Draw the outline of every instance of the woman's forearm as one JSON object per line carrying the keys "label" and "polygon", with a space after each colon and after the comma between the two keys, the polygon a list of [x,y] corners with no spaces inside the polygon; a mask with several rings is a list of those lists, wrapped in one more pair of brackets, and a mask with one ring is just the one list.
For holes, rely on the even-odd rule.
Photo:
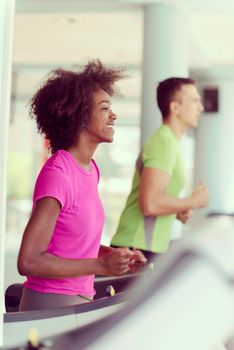
{"label": "woman's forearm", "polygon": [[96,258],[92,259],[71,259],[59,257],[46,252],[41,254],[37,257],[29,259],[22,258],[18,262],[18,270],[21,275],[35,276],[39,277],[56,279],[61,278],[78,277],[86,275],[99,274],[103,273],[102,269],[102,265],[100,259]]}

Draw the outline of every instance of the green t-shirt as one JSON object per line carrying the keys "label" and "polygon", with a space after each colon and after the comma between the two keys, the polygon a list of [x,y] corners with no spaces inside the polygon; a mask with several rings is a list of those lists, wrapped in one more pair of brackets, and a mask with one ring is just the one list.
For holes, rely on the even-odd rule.
{"label": "green t-shirt", "polygon": [[140,176],[143,167],[157,168],[169,174],[170,178],[166,193],[177,198],[184,185],[184,168],[180,153],[179,144],[179,140],[169,126],[163,124],[146,143],[136,162],[136,168],[133,179],[131,191],[127,199],[125,208],[121,215],[117,231],[112,240],[111,244],[118,246],[130,246],[154,252],[166,252],[170,241],[172,225],[175,218],[175,214],[161,216],[147,217],[143,216],[139,208],[138,204]]}

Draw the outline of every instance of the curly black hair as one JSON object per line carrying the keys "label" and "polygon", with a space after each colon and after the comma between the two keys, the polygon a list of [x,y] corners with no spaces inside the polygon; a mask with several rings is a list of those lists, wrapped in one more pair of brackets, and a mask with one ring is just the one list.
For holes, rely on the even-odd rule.
{"label": "curly black hair", "polygon": [[57,69],[52,71],[45,82],[34,95],[30,101],[30,116],[36,120],[38,131],[42,134],[49,140],[52,154],[60,149],[66,149],[74,143],[80,130],[84,127],[89,124],[93,107],[93,94],[101,88],[111,96],[118,94],[114,84],[118,80],[124,77],[123,69],[112,69],[104,67],[100,60],[97,59],[89,62],[80,72],[75,72],[62,69]]}

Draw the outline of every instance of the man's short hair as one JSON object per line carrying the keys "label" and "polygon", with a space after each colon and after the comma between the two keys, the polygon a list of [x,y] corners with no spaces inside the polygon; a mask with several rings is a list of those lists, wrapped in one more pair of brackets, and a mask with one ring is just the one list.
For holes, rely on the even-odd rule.
{"label": "man's short hair", "polygon": [[188,78],[172,77],[162,81],[158,84],[157,91],[157,100],[158,106],[162,114],[162,118],[165,119],[167,118],[169,114],[169,110],[170,102],[172,102],[174,98],[176,93],[180,90],[183,85],[188,85],[195,84],[194,80],[190,78]]}

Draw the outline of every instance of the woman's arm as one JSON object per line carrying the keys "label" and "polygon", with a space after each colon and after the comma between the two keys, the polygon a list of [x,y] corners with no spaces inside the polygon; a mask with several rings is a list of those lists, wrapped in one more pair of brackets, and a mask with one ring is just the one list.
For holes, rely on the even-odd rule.
{"label": "woman's arm", "polygon": [[58,278],[75,277],[94,274],[107,274],[120,275],[128,271],[128,265],[133,252],[121,251],[116,250],[105,256],[99,258],[89,259],[71,259],[59,257],[47,252],[47,248],[51,239],[59,212],[60,212],[60,204],[55,198],[47,197],[40,200],[38,200],[27,225],[24,233],[18,258],[18,270],[21,275],[28,275],[49,278]]}

